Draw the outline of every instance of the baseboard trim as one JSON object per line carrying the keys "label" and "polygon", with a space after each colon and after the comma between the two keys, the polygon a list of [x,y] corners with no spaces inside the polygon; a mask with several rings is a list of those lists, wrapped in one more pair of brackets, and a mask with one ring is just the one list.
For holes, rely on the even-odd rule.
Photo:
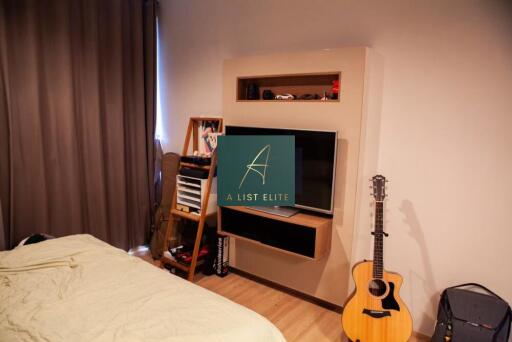
{"label": "baseboard trim", "polygon": [[288,287],[258,276],[252,274],[241,270],[231,266],[229,268],[231,272],[267,286],[281,291],[293,296],[309,302],[320,306],[327,309],[341,314],[342,310],[342,306],[337,305],[310,295]]}

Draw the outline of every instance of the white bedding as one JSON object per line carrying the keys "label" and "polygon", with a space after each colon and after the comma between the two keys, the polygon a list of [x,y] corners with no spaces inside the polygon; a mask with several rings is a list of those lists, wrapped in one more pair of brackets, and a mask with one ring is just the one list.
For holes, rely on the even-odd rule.
{"label": "white bedding", "polygon": [[0,341],[88,341],[149,341],[203,341],[250,342],[254,341],[277,342],[285,341],[279,330],[262,316],[225,298],[170,274],[101,241],[89,235],[75,235],[17,248],[11,251],[0,252]]}

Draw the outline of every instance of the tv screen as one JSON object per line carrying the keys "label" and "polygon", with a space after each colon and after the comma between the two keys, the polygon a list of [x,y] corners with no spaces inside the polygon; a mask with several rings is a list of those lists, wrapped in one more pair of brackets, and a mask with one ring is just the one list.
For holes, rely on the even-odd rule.
{"label": "tv screen", "polygon": [[225,135],[295,135],[295,206],[301,208],[332,214],[333,210],[333,198],[337,140],[337,132],[333,131],[316,131],[293,129],[263,128],[235,126],[226,126]]}

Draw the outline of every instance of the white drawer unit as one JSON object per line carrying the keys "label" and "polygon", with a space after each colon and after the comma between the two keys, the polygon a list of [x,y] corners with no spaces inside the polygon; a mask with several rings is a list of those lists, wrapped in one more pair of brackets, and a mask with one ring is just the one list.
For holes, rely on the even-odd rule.
{"label": "white drawer unit", "polygon": [[[202,205],[207,189],[206,190],[207,179],[202,179],[181,175],[177,175],[177,209],[186,212],[197,214],[201,214]],[[215,176],[212,181],[206,212],[207,215],[214,213],[217,209],[217,179]]]}

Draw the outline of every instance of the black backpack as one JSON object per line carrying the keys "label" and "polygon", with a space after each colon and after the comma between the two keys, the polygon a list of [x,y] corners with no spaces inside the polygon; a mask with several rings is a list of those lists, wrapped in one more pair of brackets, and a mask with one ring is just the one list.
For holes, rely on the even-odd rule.
{"label": "black backpack", "polygon": [[[448,341],[455,342],[507,342],[510,334],[510,327],[512,315],[510,305],[493,292],[481,285],[474,283],[468,283],[445,289],[442,294],[439,305],[437,319],[434,334],[431,340],[433,342],[444,342]],[[490,294],[484,294],[461,288],[468,286],[477,287],[484,290]]]}

